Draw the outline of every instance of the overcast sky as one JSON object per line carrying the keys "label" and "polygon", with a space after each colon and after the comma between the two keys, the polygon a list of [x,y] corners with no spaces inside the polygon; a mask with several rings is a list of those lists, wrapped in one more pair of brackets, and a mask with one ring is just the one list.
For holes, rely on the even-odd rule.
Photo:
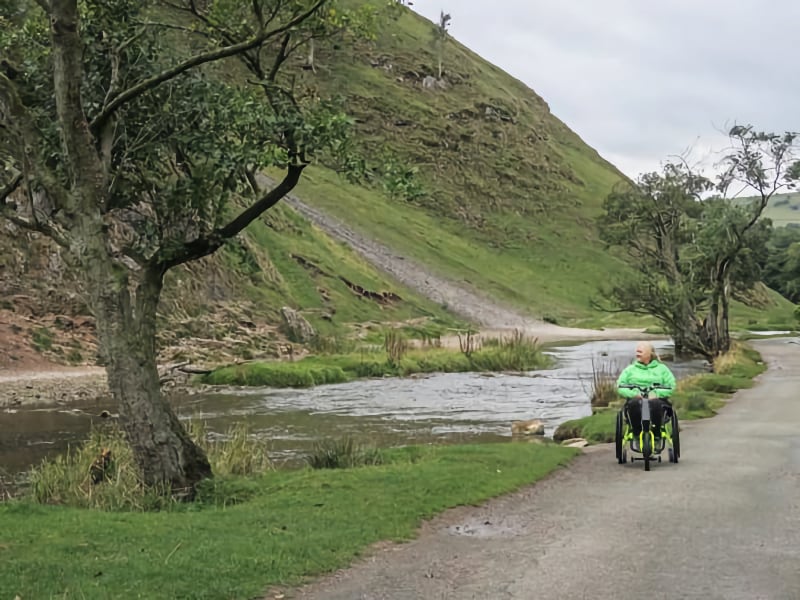
{"label": "overcast sky", "polygon": [[527,84],[548,102],[552,112],[599,152],[629,176],[656,169],[664,159],[693,147],[695,159],[709,157],[709,149],[724,149],[725,138],[719,132],[734,123],[749,123],[768,131],[800,130],[800,59],[796,50],[800,33],[800,2],[793,0],[494,0],[414,0],[414,10],[435,21],[442,9],[451,15],[450,33],[463,44]]}

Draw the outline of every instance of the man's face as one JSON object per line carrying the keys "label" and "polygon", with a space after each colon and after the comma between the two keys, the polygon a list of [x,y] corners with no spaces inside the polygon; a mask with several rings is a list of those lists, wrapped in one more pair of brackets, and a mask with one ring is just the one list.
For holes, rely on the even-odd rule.
{"label": "man's face", "polygon": [[636,359],[640,362],[647,365],[650,361],[650,354],[649,350],[646,346],[642,345],[638,345],[636,349]]}

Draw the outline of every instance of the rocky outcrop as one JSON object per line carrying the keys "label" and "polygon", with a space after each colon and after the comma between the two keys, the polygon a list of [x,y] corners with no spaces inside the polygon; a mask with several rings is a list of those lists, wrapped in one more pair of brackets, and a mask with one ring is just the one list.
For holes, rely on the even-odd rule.
{"label": "rocky outcrop", "polygon": [[511,426],[512,430],[512,435],[538,435],[543,436],[545,432],[544,424],[541,420],[535,419],[522,421],[514,421]]}
{"label": "rocky outcrop", "polygon": [[312,340],[316,336],[316,332],[311,324],[297,311],[291,308],[285,306],[281,308],[281,314],[284,320],[287,335],[290,340],[299,343],[306,343]]}

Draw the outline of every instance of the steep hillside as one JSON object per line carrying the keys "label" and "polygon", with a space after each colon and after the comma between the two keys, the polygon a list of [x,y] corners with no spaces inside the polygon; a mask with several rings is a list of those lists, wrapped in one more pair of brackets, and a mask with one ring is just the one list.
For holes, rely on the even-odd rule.
{"label": "steep hillside", "polygon": [[[370,157],[375,181],[372,186],[352,186],[326,168],[311,168],[297,190],[301,198],[444,276],[478,288],[536,318],[562,324],[591,326],[647,323],[629,316],[600,314],[592,310],[590,301],[600,285],[627,268],[601,244],[594,220],[599,215],[604,197],[624,176],[552,114],[546,102],[532,90],[450,38],[445,47],[443,80],[435,80],[437,60],[430,43],[433,24],[408,10],[371,45],[362,47],[355,57],[328,49],[319,52],[314,80],[324,94],[347,93],[347,107],[354,115],[364,155]],[[738,306],[736,315],[751,322],[754,311]],[[783,316],[786,306],[770,305]]]}
{"label": "steep hillside", "polygon": [[[209,258],[181,267],[168,275],[161,310],[161,359],[167,361],[213,357],[217,359],[283,355],[300,351],[286,329],[280,310],[285,306],[296,309],[319,333],[307,346],[333,348],[352,335],[365,335],[387,324],[405,327],[412,336],[437,335],[447,328],[464,324],[443,308],[400,285],[378,271],[343,244],[330,238],[287,206],[279,205],[252,225],[237,241]],[[93,363],[96,353],[93,324],[81,296],[81,284],[61,260],[58,251],[46,240],[4,225],[0,239],[0,367],[30,366],[38,354],[55,361],[73,364]]]}
{"label": "steep hillside", "polygon": [[[354,183],[333,171],[338,161],[331,159],[308,169],[296,192],[303,201],[430,270],[434,282],[438,276],[478,292],[530,317],[568,325],[642,324],[646,321],[594,313],[589,302],[599,285],[627,267],[602,247],[594,223],[604,197],[623,176],[551,113],[547,104],[535,92],[453,40],[445,44],[443,79],[434,79],[436,59],[430,44],[432,24],[402,6],[390,22],[385,19],[375,41],[316,47],[315,69],[300,69],[306,57],[294,57],[296,81],[317,91],[321,97],[340,97],[355,122],[355,143],[363,177]],[[165,361],[224,352],[240,358],[284,354],[290,350],[280,311],[284,305],[298,310],[321,333],[312,344],[330,347],[381,323],[402,323],[418,335],[435,334],[460,323],[453,303],[423,289],[413,292],[310,223],[289,205],[283,202],[250,227],[237,241],[213,256],[169,274],[162,307],[162,356]],[[5,225],[0,230],[0,346],[7,349],[0,362],[13,363],[32,348],[49,356],[77,363],[93,360],[91,320],[72,318],[85,313],[79,286],[50,244]],[[241,72],[226,63],[224,76],[235,81]],[[751,310],[739,317],[757,321],[762,314]]]}
{"label": "steep hillside", "polygon": [[604,197],[622,175],[552,114],[546,102],[529,88],[451,39],[446,44],[442,82],[434,81],[436,58],[430,46],[432,23],[407,10],[394,26],[386,29],[373,46],[364,48],[357,57],[345,59],[337,52],[320,52],[316,76],[322,91],[330,93],[345,89],[366,155],[415,169],[409,176],[425,194],[410,198],[383,181],[371,188],[349,186],[327,170],[313,168],[297,193],[311,203],[347,221],[394,248],[448,276],[486,291],[537,317],[568,324],[592,317],[589,301],[599,285],[624,267],[602,247],[593,223]]}

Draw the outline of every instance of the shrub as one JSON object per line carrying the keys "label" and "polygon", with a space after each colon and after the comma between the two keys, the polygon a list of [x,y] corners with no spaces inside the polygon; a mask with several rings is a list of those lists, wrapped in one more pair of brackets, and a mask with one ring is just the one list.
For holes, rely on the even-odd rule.
{"label": "shrub", "polygon": [[[121,429],[115,424],[92,430],[88,440],[76,448],[69,447],[64,454],[44,461],[30,472],[28,494],[31,500],[44,504],[56,504],[113,511],[142,511],[166,508],[175,503],[167,488],[148,487],[143,484],[131,450]],[[187,428],[194,440],[206,453],[216,475],[251,475],[263,472],[271,468],[265,444],[252,438],[246,424],[236,425],[218,439],[210,439],[203,424],[190,422]],[[95,484],[92,480],[93,464],[104,450],[110,450],[110,460],[103,479]]]}
{"label": "shrub", "polygon": [[315,443],[312,453],[305,459],[308,465],[314,469],[339,469],[383,464],[383,457],[379,450],[375,447],[359,445],[352,436],[336,440],[328,439]]}

